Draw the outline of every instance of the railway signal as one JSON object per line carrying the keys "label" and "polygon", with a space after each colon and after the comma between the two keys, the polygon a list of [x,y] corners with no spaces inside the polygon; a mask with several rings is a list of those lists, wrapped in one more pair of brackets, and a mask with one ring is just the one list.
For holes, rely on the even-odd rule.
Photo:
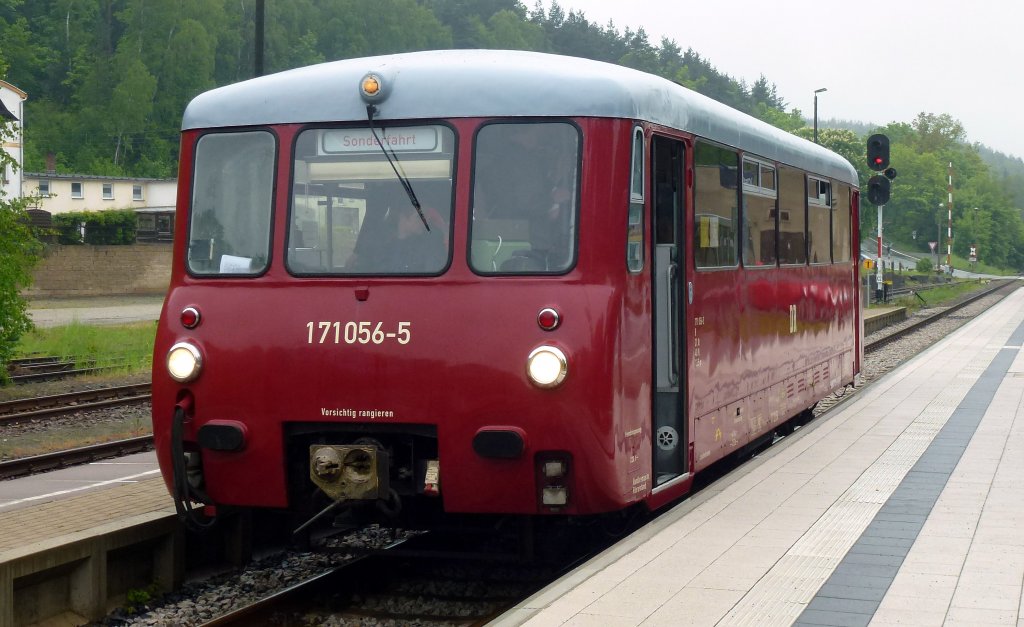
{"label": "railway signal", "polygon": [[890,180],[886,176],[876,175],[870,178],[868,182],[868,188],[867,193],[869,201],[873,204],[878,205],[883,205],[887,203],[890,197]]}
{"label": "railway signal", "polygon": [[869,202],[876,205],[878,214],[877,225],[877,233],[878,249],[876,275],[876,302],[882,302],[885,296],[883,287],[884,281],[883,242],[883,208],[890,198],[890,181],[896,177],[896,169],[889,167],[890,151],[889,139],[886,135],[876,133],[868,138],[866,151],[868,167],[873,171],[882,173],[871,176],[867,184],[867,195]]}
{"label": "railway signal", "polygon": [[867,163],[870,169],[877,171],[882,171],[887,169],[889,165],[889,140],[887,136],[883,134],[874,134],[869,137],[867,141]]}

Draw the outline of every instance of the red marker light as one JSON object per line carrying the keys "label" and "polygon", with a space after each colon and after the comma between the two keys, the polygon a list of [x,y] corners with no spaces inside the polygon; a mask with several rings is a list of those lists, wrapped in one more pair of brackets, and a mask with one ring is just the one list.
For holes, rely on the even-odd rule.
{"label": "red marker light", "polygon": [[547,331],[553,330],[559,326],[561,320],[558,312],[552,308],[545,308],[540,311],[537,318],[538,325],[543,329]]}
{"label": "red marker light", "polygon": [[180,320],[182,325],[186,328],[191,329],[196,327],[200,323],[201,317],[199,311],[193,307],[188,307],[181,311]]}

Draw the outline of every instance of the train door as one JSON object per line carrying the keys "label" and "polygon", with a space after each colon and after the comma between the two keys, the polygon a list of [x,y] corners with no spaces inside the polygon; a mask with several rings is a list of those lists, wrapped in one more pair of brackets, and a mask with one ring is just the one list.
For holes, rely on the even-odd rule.
{"label": "train door", "polygon": [[684,198],[685,144],[681,141],[655,136],[651,145],[651,188],[653,223],[652,251],[654,356],[654,419],[653,432],[654,488],[686,473],[689,466],[687,457],[689,437],[686,431],[685,374],[683,362],[685,335],[682,331],[685,314],[683,247],[682,231]]}

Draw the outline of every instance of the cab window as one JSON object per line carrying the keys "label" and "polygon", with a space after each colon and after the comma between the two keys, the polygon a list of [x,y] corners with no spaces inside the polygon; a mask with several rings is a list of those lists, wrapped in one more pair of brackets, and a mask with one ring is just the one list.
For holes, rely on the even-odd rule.
{"label": "cab window", "polygon": [[189,272],[200,275],[254,275],[262,273],[267,267],[269,260],[271,213],[276,141],[269,132],[212,133],[203,136],[196,142],[187,261]]}
{"label": "cab window", "polygon": [[576,126],[566,122],[488,123],[477,132],[474,149],[470,265],[474,271],[484,274],[555,274],[567,272],[575,261],[579,187],[580,133]]}
{"label": "cab window", "polygon": [[441,125],[339,128],[314,128],[303,131],[296,140],[293,189],[286,266],[295,275],[434,275],[442,273],[449,265],[455,137],[451,128]]}

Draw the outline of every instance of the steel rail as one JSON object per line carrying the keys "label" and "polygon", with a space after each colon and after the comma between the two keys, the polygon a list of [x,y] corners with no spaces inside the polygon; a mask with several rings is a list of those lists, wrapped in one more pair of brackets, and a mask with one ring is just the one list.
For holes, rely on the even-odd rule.
{"label": "steel rail", "polygon": [[0,462],[0,479],[5,479],[73,466],[98,460],[121,456],[152,449],[153,439],[151,435],[147,435],[81,447],[73,449],[4,461]]}
{"label": "steel rail", "polygon": [[1007,281],[989,289],[973,294],[959,302],[911,324],[899,330],[880,338],[864,343],[864,353],[873,352],[895,341],[913,333],[981,299],[1004,289],[1015,286],[1015,281]]}
{"label": "steel rail", "polygon": [[140,403],[151,399],[150,384],[131,385],[112,387],[40,397],[34,397],[0,402],[0,424],[107,407]]}

